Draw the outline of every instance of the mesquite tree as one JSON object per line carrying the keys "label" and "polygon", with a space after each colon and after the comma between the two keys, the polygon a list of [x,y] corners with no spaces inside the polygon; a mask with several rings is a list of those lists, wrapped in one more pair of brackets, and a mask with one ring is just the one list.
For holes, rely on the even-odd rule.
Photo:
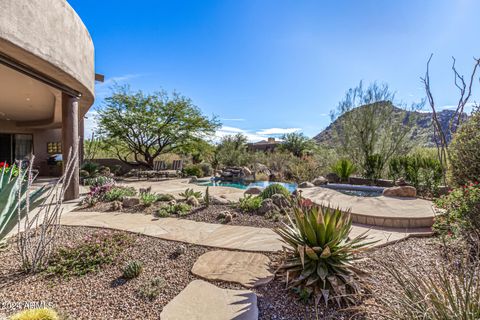
{"label": "mesquite tree", "polygon": [[448,151],[448,136],[452,136],[465,118],[464,115],[464,110],[472,95],[472,88],[475,81],[480,79],[475,78],[477,71],[480,66],[480,59],[474,58],[474,65],[470,76],[466,81],[463,75],[460,75],[455,66],[456,61],[453,56],[452,69],[454,76],[454,83],[459,92],[459,97],[457,105],[453,113],[450,118],[447,126],[442,127],[438,116],[438,112],[435,103],[431,90],[430,82],[429,69],[430,64],[433,54],[431,54],[427,62],[427,66],[425,76],[421,78],[424,85],[429,104],[432,111],[432,120],[434,128],[434,138],[437,150],[438,158],[442,167],[444,184],[446,184],[446,173],[449,160],[450,162]]}
{"label": "mesquite tree", "polygon": [[181,152],[210,137],[220,125],[215,117],[209,118],[203,115],[198,107],[194,106],[190,99],[174,91],[170,96],[167,92],[162,91],[151,94],[144,94],[141,90],[133,94],[126,85],[121,87],[115,87],[112,95],[105,99],[105,107],[98,111],[98,117],[99,131],[115,151],[120,160],[129,164],[146,166],[152,168],[155,160],[162,154]]}

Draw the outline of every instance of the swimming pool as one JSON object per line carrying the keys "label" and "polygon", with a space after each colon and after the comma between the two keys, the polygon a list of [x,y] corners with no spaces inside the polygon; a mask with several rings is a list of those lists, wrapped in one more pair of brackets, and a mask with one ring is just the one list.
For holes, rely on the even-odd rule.
{"label": "swimming pool", "polygon": [[210,180],[206,181],[198,181],[197,184],[203,186],[216,186],[231,187],[245,190],[251,187],[257,187],[264,188],[272,184],[278,184],[282,185],[286,188],[291,192],[293,192],[297,189],[297,185],[293,183],[276,182],[264,181],[259,181],[248,183],[243,183],[240,181],[236,182],[228,181],[213,181]]}

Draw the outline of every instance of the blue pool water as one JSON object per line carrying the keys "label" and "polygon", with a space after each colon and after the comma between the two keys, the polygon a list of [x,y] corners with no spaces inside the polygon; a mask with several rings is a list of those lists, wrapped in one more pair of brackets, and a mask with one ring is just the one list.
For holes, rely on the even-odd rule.
{"label": "blue pool water", "polygon": [[290,192],[294,192],[297,188],[297,185],[292,183],[275,182],[265,181],[258,181],[250,183],[235,182],[221,181],[209,181],[203,182],[199,181],[197,184],[204,186],[218,186],[231,187],[241,189],[247,189],[251,187],[257,187],[264,188],[272,184],[278,184],[282,185],[287,188]]}

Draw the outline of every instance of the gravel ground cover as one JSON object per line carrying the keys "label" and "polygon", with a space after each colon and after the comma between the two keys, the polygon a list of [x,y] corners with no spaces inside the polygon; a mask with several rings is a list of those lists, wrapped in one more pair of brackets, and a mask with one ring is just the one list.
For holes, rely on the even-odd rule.
{"label": "gravel ground cover", "polygon": [[[97,233],[128,234],[133,239],[112,264],[102,267],[99,271],[79,277],[74,276],[67,278],[50,277],[45,274],[27,275],[21,273],[14,242],[9,247],[0,253],[0,308],[0,314],[14,312],[6,309],[16,303],[45,301],[71,319],[158,319],[163,307],[196,277],[190,273],[193,264],[200,255],[212,249],[117,231],[110,231],[94,228],[61,226],[59,236],[59,246],[74,246],[82,242],[87,237]],[[406,252],[411,267],[432,270],[440,259],[441,246],[436,239],[414,238],[384,248],[380,248],[363,255],[358,265],[371,274],[369,281],[372,291],[379,294],[386,293],[392,282],[388,275],[375,264],[374,259],[389,259],[394,252]],[[283,279],[277,278],[265,286],[253,289],[257,294],[261,320],[296,320],[315,319],[314,309],[306,305],[292,291],[286,291]],[[138,260],[143,262],[145,268],[139,277],[128,281],[121,279],[122,268],[129,260]],[[151,301],[138,294],[143,286],[154,278],[163,278],[160,294]],[[350,319],[356,312],[322,308],[318,310],[320,319]],[[241,289],[240,285],[221,282],[212,282],[217,286],[225,288]],[[281,254],[270,254],[273,268],[281,261]],[[370,307],[375,301],[371,298],[365,297],[366,305],[375,312],[374,307]],[[374,319],[376,318],[357,315],[353,319]]]}

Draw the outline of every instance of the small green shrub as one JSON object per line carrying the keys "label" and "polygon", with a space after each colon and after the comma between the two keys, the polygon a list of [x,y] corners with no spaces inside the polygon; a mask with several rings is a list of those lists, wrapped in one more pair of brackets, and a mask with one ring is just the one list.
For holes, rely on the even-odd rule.
{"label": "small green shrub", "polygon": [[55,310],[48,308],[38,308],[34,309],[30,309],[24,310],[11,316],[9,319],[14,320],[60,320],[59,316]]}
{"label": "small green shrub", "polygon": [[169,194],[158,194],[157,197],[157,201],[165,202],[170,201],[175,199],[175,197],[173,195]]}
{"label": "small green shrub", "polygon": [[138,288],[137,293],[142,299],[145,299],[151,301],[155,300],[161,292],[162,287],[165,285],[165,279],[160,277],[155,277],[150,281],[142,285]]}
{"label": "small green shrub", "polygon": [[150,206],[157,201],[158,197],[157,194],[146,192],[142,193],[140,193],[140,202],[145,206]]}
{"label": "small green shrub", "polygon": [[470,181],[480,181],[480,136],[479,132],[480,126],[480,109],[476,108],[472,113],[469,119],[464,123],[462,125],[454,135],[451,143],[449,147],[449,156],[450,158],[448,175],[451,182],[457,185],[464,185]]}
{"label": "small green shrub", "polygon": [[128,262],[126,266],[123,269],[122,277],[129,280],[135,278],[136,278],[140,275],[143,270],[143,263],[139,261],[135,260]]}
{"label": "small green shrub", "polygon": [[99,168],[99,164],[87,161],[83,163],[80,169],[88,172],[90,177],[94,177],[98,172]]}
{"label": "small green shrub", "polygon": [[198,191],[194,191],[193,189],[187,188],[185,191],[185,192],[179,194],[179,196],[184,198],[185,200],[192,196],[198,199],[201,199],[202,197],[202,192]]}
{"label": "small green shrub", "polygon": [[92,187],[101,187],[107,185],[113,185],[115,184],[115,180],[109,177],[104,176],[100,176],[98,177],[85,179],[84,182],[85,185]]}
{"label": "small green shrub", "polygon": [[356,171],[356,168],[354,164],[348,159],[342,159],[337,161],[333,166],[332,164],[331,170],[340,177],[341,181],[348,181],[349,177]]}
{"label": "small green shrub", "polygon": [[238,200],[240,201],[239,202],[238,207],[242,212],[253,212],[257,211],[260,207],[263,199],[259,196],[256,196],[248,195]]}
{"label": "small green shrub", "polygon": [[185,167],[184,166],[183,173],[186,176],[195,176],[199,178],[203,177],[204,175],[201,166],[197,165],[189,165]]}
{"label": "small green shrub", "polygon": [[73,247],[67,247],[59,248],[54,254],[48,264],[47,274],[66,277],[73,276],[82,276],[91,272],[97,271],[104,265],[112,263],[121,252],[132,242],[132,238],[126,235],[117,233],[98,233],[84,239],[77,245]]}
{"label": "small green shrub", "polygon": [[124,197],[135,196],[137,193],[135,189],[136,188],[131,187],[119,186],[115,186],[105,193],[104,197],[104,201],[108,202],[117,201],[122,201]]}
{"label": "small green shrub", "polygon": [[280,194],[284,196],[288,199],[290,198],[290,193],[287,188],[282,185],[276,183],[268,186],[264,189],[260,195],[261,198],[264,199],[270,198],[275,194]]}
{"label": "small green shrub", "polygon": [[172,215],[172,214],[176,214],[182,216],[190,212],[191,210],[191,206],[187,204],[183,203],[179,203],[175,204],[164,206],[160,208],[159,209],[156,214],[156,216],[161,217],[168,217]]}
{"label": "small green shrub", "polygon": [[382,176],[384,165],[385,165],[383,157],[379,154],[372,154],[365,159],[365,163],[363,165],[363,174],[365,178],[370,179],[375,181],[381,178]]}
{"label": "small green shrub", "polygon": [[478,182],[471,182],[463,186],[453,189],[449,194],[441,197],[435,201],[437,206],[446,210],[446,215],[437,217],[434,225],[434,229],[441,234],[451,234],[459,236],[462,231],[468,232],[473,231],[480,234],[480,186]]}
{"label": "small green shrub", "polygon": [[275,230],[289,247],[287,257],[279,269],[286,274],[286,281],[288,286],[302,290],[306,289],[314,293],[316,301],[324,300],[326,304],[331,300],[335,300],[339,305],[342,301],[351,304],[354,300],[361,292],[357,279],[356,269],[352,267],[352,263],[355,259],[355,255],[365,248],[366,232],[354,238],[349,237],[352,226],[352,221],[350,215],[329,207],[317,206],[306,200],[297,198],[293,206],[293,219],[288,215],[289,224]]}

